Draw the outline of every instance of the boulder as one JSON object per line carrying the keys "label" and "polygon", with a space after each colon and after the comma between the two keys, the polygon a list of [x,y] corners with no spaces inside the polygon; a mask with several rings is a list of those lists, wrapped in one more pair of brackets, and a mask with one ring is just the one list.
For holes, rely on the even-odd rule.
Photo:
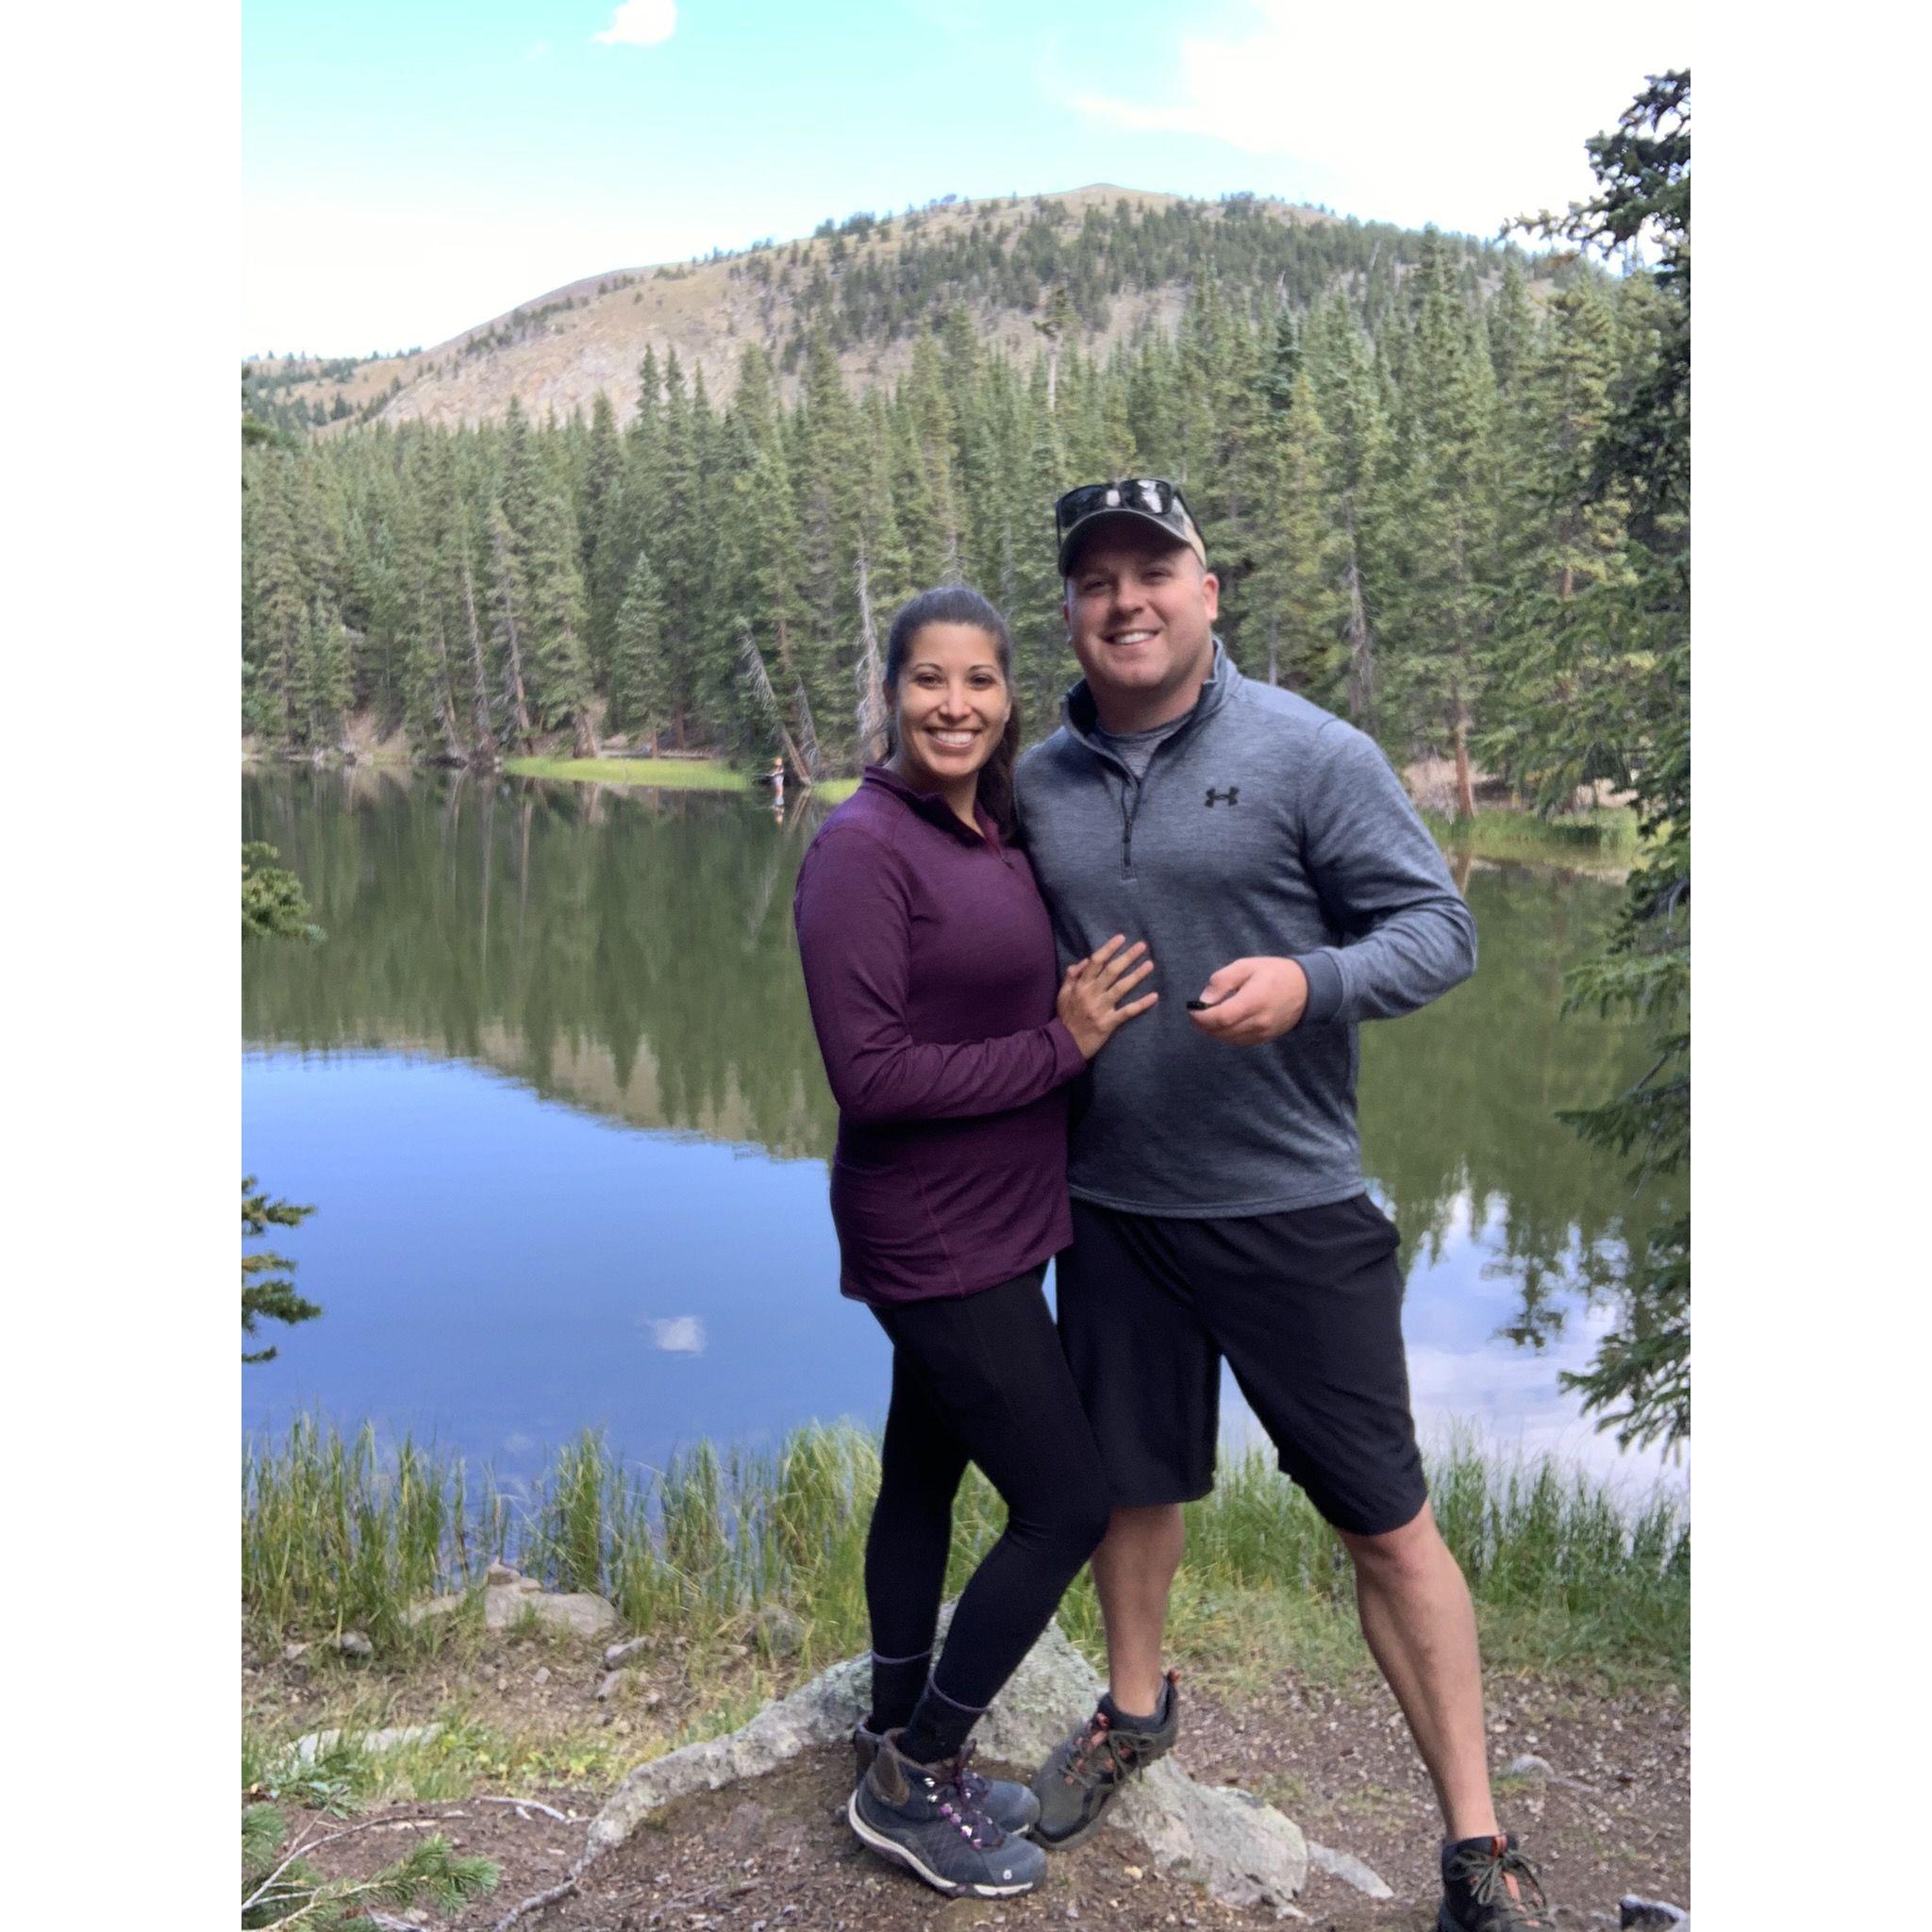
{"label": "boulder", "polygon": [[[609,1635],[621,1622],[613,1604],[591,1592],[553,1593],[544,1591],[537,1579],[521,1576],[511,1570],[506,1581],[487,1581],[482,1593],[486,1627],[494,1632],[512,1628],[527,1614],[549,1626],[593,1639]],[[411,1625],[457,1611],[465,1600],[462,1594],[445,1594],[425,1599],[404,1611],[404,1622]],[[491,1565],[487,1576],[495,1577],[508,1566]]]}
{"label": "boulder", "polygon": [[540,1623],[589,1638],[602,1637],[617,1629],[620,1620],[613,1604],[593,1592],[554,1593],[525,1588],[525,1578],[517,1584],[485,1589],[484,1597],[486,1625],[493,1631],[512,1627],[526,1615],[534,1615]]}
{"label": "boulder", "polygon": [[335,1639],[334,1646],[342,1656],[363,1659],[373,1657],[375,1646],[366,1634],[358,1630],[351,1629],[343,1632]]}
{"label": "boulder", "polygon": [[795,1613],[780,1603],[763,1606],[757,1613],[753,1626],[756,1637],[771,1656],[777,1657],[793,1656],[803,1647],[806,1637],[805,1624]]}
{"label": "boulder", "polygon": [[1674,1932],[1689,1932],[1690,1915],[1685,1909],[1670,1903],[1646,1899],[1634,1895],[1625,1895],[1620,1901],[1620,1926],[1626,1932],[1631,1928],[1642,1928],[1642,1932],[1652,1932],[1652,1928],[1674,1928]]}
{"label": "boulder", "polygon": [[1374,1870],[1351,1855],[1309,1840],[1307,1847],[1308,1860],[1316,1867],[1374,1899],[1381,1900],[1393,1897],[1392,1890]]}
{"label": "boulder", "polygon": [[[1197,1784],[1170,1757],[1156,1763],[1108,1808],[1106,1826],[1142,1841],[1161,1868],[1201,1885],[1213,1898],[1231,1907],[1288,1907],[1306,1883],[1309,1855],[1301,1830],[1279,1811],[1242,1790]],[[582,1868],[629,1838],[655,1811],[679,1797],[762,1774],[808,1749],[842,1742],[868,1706],[870,1663],[861,1656],[835,1665],[784,1699],[768,1706],[737,1733],[676,1750],[628,1773],[591,1824]],[[975,1730],[977,1748],[987,1759],[1025,1770],[1041,1762],[1071,1724],[1091,1712],[1103,1686],[1093,1671],[1054,1624],[1031,1652]]]}
{"label": "boulder", "polygon": [[426,1725],[394,1727],[365,1733],[337,1728],[330,1728],[298,1738],[291,1748],[292,1757],[298,1764],[308,1765],[335,1748],[346,1737],[364,1753],[378,1754],[413,1743],[431,1740],[441,1735],[443,1727],[439,1723]]}

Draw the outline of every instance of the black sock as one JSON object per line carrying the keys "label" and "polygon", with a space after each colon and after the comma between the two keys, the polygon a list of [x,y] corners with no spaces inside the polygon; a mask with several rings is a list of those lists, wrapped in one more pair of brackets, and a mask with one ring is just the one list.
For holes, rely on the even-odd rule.
{"label": "black sock", "polygon": [[1125,1712],[1115,1702],[1110,1691],[1104,1691],[1098,1707],[1108,1718],[1111,1724],[1141,1730],[1157,1730],[1168,1708],[1169,1688],[1164,1678],[1155,1712],[1143,1715]]}
{"label": "black sock", "polygon": [[982,1711],[955,1703],[928,1682],[897,1743],[901,1754],[917,1764],[929,1765],[958,1756]]}
{"label": "black sock", "polygon": [[910,1719],[927,1680],[931,1653],[929,1649],[913,1657],[899,1659],[882,1659],[874,1654],[872,1660],[872,1706],[866,1727],[878,1735],[906,1724]]}

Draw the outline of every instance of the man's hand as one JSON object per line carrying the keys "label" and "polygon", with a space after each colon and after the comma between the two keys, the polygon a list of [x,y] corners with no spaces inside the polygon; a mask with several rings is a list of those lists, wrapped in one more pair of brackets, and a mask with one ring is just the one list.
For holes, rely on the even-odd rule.
{"label": "man's hand", "polygon": [[1207,1004],[1202,1011],[1190,1010],[1189,1019],[1202,1031],[1227,1043],[1251,1044],[1273,1041],[1294,1027],[1302,1018],[1307,1003],[1308,984],[1303,969],[1293,960],[1276,956],[1239,958],[1214,972],[1198,996]]}

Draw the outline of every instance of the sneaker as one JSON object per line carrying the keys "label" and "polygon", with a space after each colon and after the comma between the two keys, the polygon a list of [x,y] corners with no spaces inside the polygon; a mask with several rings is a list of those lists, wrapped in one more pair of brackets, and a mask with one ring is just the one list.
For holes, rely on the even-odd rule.
{"label": "sneaker", "polygon": [[883,1857],[901,1865],[941,1893],[995,1899],[1031,1891],[1044,1874],[1046,1859],[1040,1848],[1023,1837],[1008,1835],[961,1791],[960,1775],[966,1756],[926,1766],[906,1758],[896,1747],[898,1733],[890,1731],[879,1744],[871,1766],[855,1790],[847,1807],[848,1819],[858,1839]]}
{"label": "sneaker", "polygon": [[[963,1797],[986,1812],[1006,1834],[1016,1835],[1028,1831],[1041,1814],[1039,1801],[1026,1785],[1005,1780],[984,1778],[962,1761],[959,1777]],[[854,1727],[853,1738],[858,1777],[862,1780],[877,1754],[882,1737],[861,1722]]]}
{"label": "sneaker", "polygon": [[[1437,1923],[1438,1932],[1527,1932],[1554,1926],[1535,1864],[1518,1850],[1513,1835],[1480,1836],[1444,1846],[1441,1857],[1444,1896]],[[1533,1897],[1536,1909],[1533,1913],[1524,1903],[1525,1889]]]}
{"label": "sneaker", "polygon": [[1069,1849],[1082,1841],[1097,1827],[1108,1804],[1126,1781],[1172,1749],[1177,1733],[1177,1671],[1169,1671],[1163,1690],[1163,1709],[1151,1728],[1128,1724],[1109,1712],[1105,1702],[1086,1724],[1070,1734],[1055,1750],[1033,1779],[1033,1790],[1041,1805],[1041,1821],[1032,1828],[1035,1840],[1054,1850]]}

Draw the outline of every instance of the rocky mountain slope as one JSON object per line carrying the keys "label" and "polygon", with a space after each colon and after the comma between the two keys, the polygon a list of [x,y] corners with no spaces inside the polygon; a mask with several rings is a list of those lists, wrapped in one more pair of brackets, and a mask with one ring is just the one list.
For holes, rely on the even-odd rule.
{"label": "rocky mountain slope", "polygon": [[[1395,275],[1419,237],[1389,226],[1342,222],[1324,211],[1245,195],[1204,203],[1100,184],[1063,193],[983,202],[950,201],[889,216],[823,224],[814,236],[696,261],[612,269],[547,291],[448,341],[410,354],[355,362],[266,358],[244,366],[254,411],[283,421],[294,406],[327,433],[359,422],[471,424],[499,419],[513,395],[537,420],[588,408],[602,389],[627,417],[643,353],[676,354],[689,376],[701,373],[714,401],[729,397],[745,345],[761,342],[778,363],[788,393],[795,386],[798,352],[814,326],[830,330],[849,382],[889,381],[908,366],[920,325],[964,301],[989,345],[1028,356],[1053,334],[1101,354],[1149,326],[1170,331],[1198,275],[1219,274],[1240,300],[1280,300],[1296,284],[1319,283],[1354,261],[1357,274]],[[1215,241],[1234,222],[1249,225],[1233,257]],[[1326,229],[1332,245],[1296,248],[1291,230],[1308,240]]]}

